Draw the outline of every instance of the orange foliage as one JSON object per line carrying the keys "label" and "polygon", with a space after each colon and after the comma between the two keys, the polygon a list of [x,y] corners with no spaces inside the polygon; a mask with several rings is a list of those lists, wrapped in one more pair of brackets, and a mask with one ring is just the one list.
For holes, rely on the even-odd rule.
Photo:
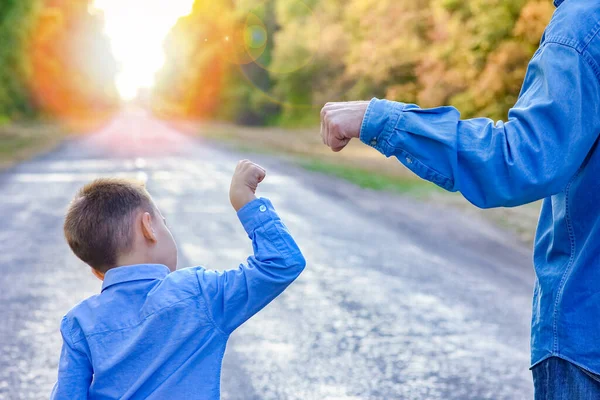
{"label": "orange foliage", "polygon": [[[160,100],[163,110],[177,109],[182,116],[208,116],[227,108],[239,99],[243,99],[242,107],[233,107],[233,118],[250,110],[267,122],[303,121],[303,114],[317,115],[316,110],[326,101],[352,100],[377,96],[432,107],[451,103],[462,111],[464,117],[485,116],[499,119],[504,117],[517,98],[527,65],[554,10],[550,0],[241,0],[232,3],[220,0],[196,0],[194,12],[176,26],[167,45],[167,64],[159,76],[155,99]],[[239,16],[248,12],[247,8],[274,11],[258,14],[268,31],[265,56],[245,58],[252,64],[241,68],[250,83],[230,78],[236,73],[231,54],[243,54],[249,50],[242,44],[233,50],[221,41],[240,20]],[[230,93],[229,101],[220,101],[219,91]],[[265,106],[265,98],[279,107]]]}
{"label": "orange foliage", "polygon": [[88,118],[97,115],[111,112],[117,104],[118,97],[114,84],[116,68],[107,40],[102,34],[102,21],[100,17],[89,13],[90,0],[48,0],[43,4],[29,43],[28,51],[31,65],[31,73],[30,88],[39,107],[47,113],[64,120]]}
{"label": "orange foliage", "polygon": [[[160,116],[181,117],[209,117],[214,115],[219,106],[218,99],[227,66],[232,63],[229,59],[239,54],[236,43],[240,36],[226,16],[228,15],[227,6],[198,2],[190,15],[180,19],[165,42],[165,53],[168,61],[158,75],[158,85],[154,94],[154,111]],[[213,19],[211,15],[220,15],[224,18]],[[223,50],[228,48],[231,52],[225,55]]]}

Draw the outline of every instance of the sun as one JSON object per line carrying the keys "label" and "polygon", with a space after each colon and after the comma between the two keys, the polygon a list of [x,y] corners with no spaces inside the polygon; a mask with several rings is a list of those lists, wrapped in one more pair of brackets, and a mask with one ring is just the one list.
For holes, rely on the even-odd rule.
{"label": "sun", "polygon": [[134,98],[140,88],[149,88],[153,86],[156,73],[164,63],[163,40],[180,17],[190,14],[195,0],[95,0],[93,7],[103,12],[105,21],[105,33],[109,37],[114,55],[119,64],[120,70],[117,80],[117,87],[122,97],[127,100]]}

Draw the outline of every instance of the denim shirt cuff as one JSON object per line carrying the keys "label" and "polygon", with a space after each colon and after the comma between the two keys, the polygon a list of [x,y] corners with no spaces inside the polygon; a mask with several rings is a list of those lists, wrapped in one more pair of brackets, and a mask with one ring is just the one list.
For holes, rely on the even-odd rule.
{"label": "denim shirt cuff", "polygon": [[250,236],[257,228],[263,225],[265,221],[279,219],[272,204],[267,198],[258,198],[248,203],[240,209],[237,213],[239,219],[248,235]]}
{"label": "denim shirt cuff", "polygon": [[374,148],[383,154],[388,157],[392,155],[394,150],[389,144],[388,139],[392,134],[403,110],[406,105],[403,103],[373,98],[370,102],[365,114],[361,128],[360,135],[360,140],[364,143]]}

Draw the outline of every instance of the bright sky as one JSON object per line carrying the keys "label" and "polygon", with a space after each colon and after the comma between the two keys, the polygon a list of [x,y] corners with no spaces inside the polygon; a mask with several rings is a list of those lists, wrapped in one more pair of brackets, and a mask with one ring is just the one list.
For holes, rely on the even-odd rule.
{"label": "bright sky", "polygon": [[180,17],[187,15],[191,12],[194,0],[95,0],[94,6],[104,12],[105,22],[105,32],[109,36],[114,54],[120,65],[121,70],[117,80],[117,86],[121,95],[125,99],[131,99],[135,97],[139,88],[150,87],[154,84],[155,73],[160,69],[164,62],[163,41],[170,30]]}

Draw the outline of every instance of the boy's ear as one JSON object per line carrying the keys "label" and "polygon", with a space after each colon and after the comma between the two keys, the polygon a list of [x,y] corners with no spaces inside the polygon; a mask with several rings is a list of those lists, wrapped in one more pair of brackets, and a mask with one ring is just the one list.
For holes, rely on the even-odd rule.
{"label": "boy's ear", "polygon": [[153,223],[152,218],[152,217],[149,212],[144,212],[142,216],[141,221],[142,232],[145,238],[153,243],[156,243],[157,241],[156,235],[152,224]]}
{"label": "boy's ear", "polygon": [[92,272],[96,277],[102,281],[104,280],[104,278],[105,274],[102,272],[95,270],[97,269],[91,268]]}

